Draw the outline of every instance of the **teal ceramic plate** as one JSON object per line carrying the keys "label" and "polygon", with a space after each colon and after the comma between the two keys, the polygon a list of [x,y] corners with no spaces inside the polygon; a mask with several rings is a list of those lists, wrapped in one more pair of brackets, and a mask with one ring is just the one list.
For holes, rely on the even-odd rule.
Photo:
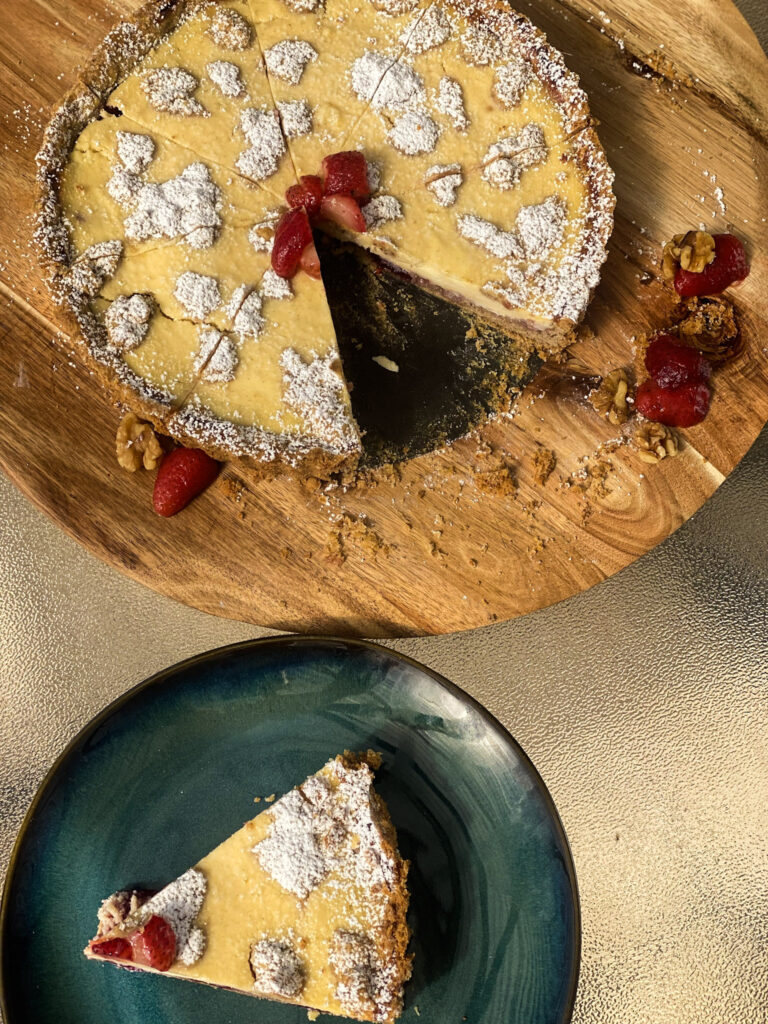
{"label": "teal ceramic plate", "polygon": [[135,975],[86,960],[80,952],[93,933],[99,900],[123,885],[157,888],[187,868],[257,811],[252,797],[285,792],[342,749],[375,748],[385,757],[378,785],[396,824],[402,854],[411,860],[411,921],[415,965],[402,1020],[428,1024],[554,1024],[570,1019],[577,981],[580,937],[578,902],[570,852],[553,803],[530,761],[497,721],[455,686],[424,667],[371,644],[323,639],[282,638],[247,643],[202,655],[153,677],[115,702],[82,731],[51,770],[28,815],[9,872],[0,921],[3,1008],[7,1024],[304,1024],[307,1011],[157,976]]}

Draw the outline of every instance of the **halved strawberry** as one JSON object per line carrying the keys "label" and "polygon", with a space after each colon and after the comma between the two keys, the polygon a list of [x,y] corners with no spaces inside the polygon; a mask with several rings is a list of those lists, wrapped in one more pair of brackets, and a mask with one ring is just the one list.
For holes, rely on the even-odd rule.
{"label": "halved strawberry", "polygon": [[146,965],[159,971],[167,971],[175,960],[176,950],[176,936],[170,924],[160,915],[155,914],[151,916],[143,928],[130,937],[133,950],[133,958],[135,962]]}
{"label": "halved strawberry", "polygon": [[675,290],[682,297],[718,295],[729,287],[744,280],[749,275],[750,267],[743,244],[736,236],[729,234],[718,234],[714,236],[715,246],[715,258],[702,272],[696,273],[679,268],[675,274],[674,283]]}
{"label": "halved strawberry", "polygon": [[313,175],[302,175],[298,184],[290,186],[286,192],[286,200],[290,208],[304,207],[311,220],[319,211],[323,195],[323,184],[320,177]]}
{"label": "halved strawberry", "polygon": [[277,274],[284,278],[292,278],[298,269],[302,253],[308,244],[313,243],[312,233],[306,211],[302,206],[287,211],[282,217],[277,226],[271,256],[272,267]]}
{"label": "halved strawberry", "polygon": [[153,505],[155,512],[164,517],[173,516],[210,485],[219,472],[220,464],[201,450],[179,447],[170,452],[161,463],[155,482],[153,494]]}
{"label": "halved strawberry", "polygon": [[95,940],[90,943],[90,947],[91,951],[101,956],[132,961],[133,959],[133,949],[130,941],[125,938],[112,938],[114,939]]}
{"label": "halved strawberry", "polygon": [[326,196],[341,194],[347,195],[366,202],[370,197],[370,188],[368,180],[366,159],[362,153],[357,151],[344,151],[323,158],[322,167],[324,182],[324,191]]}
{"label": "halved strawberry", "polygon": [[341,227],[354,232],[364,232],[366,228],[365,220],[357,201],[349,195],[339,195],[324,196],[321,204],[320,213],[320,218],[336,224]]}
{"label": "halved strawberry", "polygon": [[650,375],[660,387],[668,389],[679,387],[686,383],[704,381],[708,380],[711,375],[712,367],[708,360],[696,349],[680,344],[678,339],[666,334],[659,334],[652,339],[646,351],[645,364]]}
{"label": "halved strawberry", "polygon": [[315,244],[313,243],[307,245],[302,253],[300,263],[301,269],[311,277],[318,280],[321,279],[321,271],[319,258]]}
{"label": "halved strawberry", "polygon": [[638,412],[648,419],[673,427],[688,427],[696,425],[703,421],[709,409],[711,394],[708,384],[702,381],[686,383],[680,387],[671,389],[660,387],[654,380],[646,380],[639,387],[636,395],[635,406]]}

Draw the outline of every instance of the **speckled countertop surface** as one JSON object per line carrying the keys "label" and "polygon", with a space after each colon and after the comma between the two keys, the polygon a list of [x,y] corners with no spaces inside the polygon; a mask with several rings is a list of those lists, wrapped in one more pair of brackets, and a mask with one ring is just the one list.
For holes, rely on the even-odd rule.
{"label": "speckled countertop surface", "polygon": [[[399,641],[390,645],[438,669],[475,696],[505,723],[534,760],[553,794],[572,844],[581,891],[584,935],[582,973],[575,1018],[579,1024],[761,1024],[768,1019],[768,466],[768,429],[742,463],[709,503],[673,537],[624,572],[587,593],[526,618],[461,635]],[[54,757],[99,708],[148,675],[193,653],[268,632],[206,616],[165,599],[107,568],[55,528],[0,475],[0,875],[29,801]],[[739,0],[741,9],[768,47],[767,0]]]}

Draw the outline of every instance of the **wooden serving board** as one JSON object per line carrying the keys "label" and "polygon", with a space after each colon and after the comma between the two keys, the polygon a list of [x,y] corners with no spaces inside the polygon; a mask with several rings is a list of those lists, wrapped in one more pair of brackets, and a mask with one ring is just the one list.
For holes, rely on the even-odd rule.
{"label": "wooden serving board", "polygon": [[[752,276],[735,294],[746,342],[742,354],[718,374],[712,409],[704,424],[687,432],[680,456],[648,467],[627,446],[600,458],[601,447],[618,433],[585,402],[586,378],[542,371],[518,403],[518,414],[440,452],[420,457],[347,492],[316,490],[289,478],[257,484],[241,464],[228,464],[214,487],[176,518],[164,521],[151,512],[151,475],[123,473],[114,459],[114,436],[119,416],[77,360],[60,329],[30,248],[34,161],[47,109],[68,89],[77,68],[112,24],[134,7],[127,0],[104,7],[95,0],[27,0],[4,5],[4,43],[0,56],[0,288],[3,298],[0,355],[0,464],[26,495],[99,557],[158,591],[209,612],[284,629],[385,636],[456,631],[516,616],[564,599],[610,576],[662,541],[702,505],[745,454],[768,417],[768,61],[731,0],[688,0],[683,21],[678,0],[523,0],[519,8],[544,30],[584,81],[616,179],[617,221],[609,258],[580,343],[572,349],[573,365],[592,375],[633,363],[632,337],[659,325],[672,303],[655,276],[662,240],[701,222],[716,231],[730,228],[748,241]],[[540,445],[556,451],[557,467],[544,486],[535,483],[531,456]],[[484,486],[503,465],[518,490]]]}

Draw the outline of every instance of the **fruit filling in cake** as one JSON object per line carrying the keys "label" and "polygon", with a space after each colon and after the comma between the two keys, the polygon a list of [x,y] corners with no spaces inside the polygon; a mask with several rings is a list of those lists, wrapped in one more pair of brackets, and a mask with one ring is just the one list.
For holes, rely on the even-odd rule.
{"label": "fruit filling in cake", "polygon": [[154,895],[140,889],[117,891],[100,908],[98,935],[87,945],[85,956],[140,970],[155,972],[365,1021],[394,1021],[402,1011],[403,987],[411,972],[406,919],[408,864],[398,855],[396,834],[385,805],[373,788],[374,771],[380,766],[381,757],[370,751],[362,755],[341,754],[242,827],[189,870]]}

